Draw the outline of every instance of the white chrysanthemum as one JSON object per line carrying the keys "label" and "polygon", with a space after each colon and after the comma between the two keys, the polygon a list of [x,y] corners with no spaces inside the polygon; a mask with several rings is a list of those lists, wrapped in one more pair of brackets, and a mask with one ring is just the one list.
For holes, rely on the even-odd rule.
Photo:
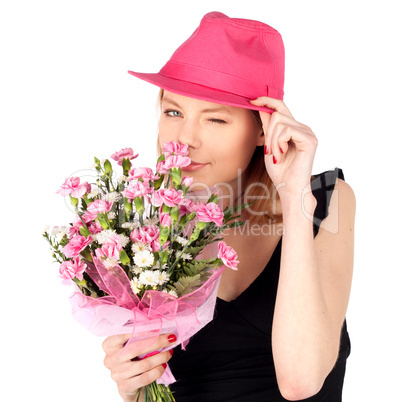
{"label": "white chrysanthemum", "polygon": [[167,263],[161,265],[163,266],[161,268],[159,261],[155,261],[157,262],[151,267],[151,269],[156,270],[162,269],[164,270],[168,268],[168,267]]}
{"label": "white chrysanthemum", "polygon": [[116,217],[116,213],[114,212],[109,212],[108,215],[108,219],[110,220],[114,220]]}
{"label": "white chrysanthemum", "polygon": [[[193,258],[191,254],[187,253],[183,253],[180,258],[184,260],[192,260],[192,258]],[[177,250],[175,255],[176,257],[176,259],[178,259],[181,252],[180,250]]]}
{"label": "white chrysanthemum", "polygon": [[155,214],[152,218],[148,218],[144,220],[144,225],[158,225],[159,223],[159,219]]}
{"label": "white chrysanthemum", "polygon": [[124,234],[120,234],[119,236],[121,240],[121,244],[123,248],[128,244],[130,240],[129,237],[125,236]]}
{"label": "white chrysanthemum", "polygon": [[183,253],[181,257],[183,260],[192,260],[192,258],[193,258],[191,254],[187,253]]}
{"label": "white chrysanthemum", "polygon": [[189,239],[185,239],[187,238],[181,236],[177,236],[175,240],[176,241],[180,244],[184,246],[185,245],[187,244],[188,240]]}
{"label": "white chrysanthemum", "polygon": [[60,228],[58,226],[54,226],[50,232],[51,237],[52,236],[56,236],[60,231]]}
{"label": "white chrysanthemum", "polygon": [[131,289],[133,290],[134,294],[138,294],[139,293],[141,289],[140,284],[138,278],[134,278],[130,281]]}
{"label": "white chrysanthemum", "polygon": [[90,164],[89,167],[91,169],[96,169],[97,165],[98,167],[97,163],[94,162]]}
{"label": "white chrysanthemum", "polygon": [[153,271],[155,276],[155,281],[156,281],[158,285],[162,285],[169,281],[170,279],[169,275],[164,271]]}
{"label": "white chrysanthemum", "polygon": [[126,222],[121,225],[121,227],[126,229],[133,230],[140,227],[141,226],[139,221],[135,221],[133,222]]}
{"label": "white chrysanthemum", "polygon": [[157,282],[155,280],[154,271],[148,270],[146,270],[141,273],[138,280],[139,280],[139,284],[145,286],[157,286]]}
{"label": "white chrysanthemum", "polygon": [[113,201],[111,202],[116,202],[120,200],[122,198],[120,194],[118,192],[112,191],[114,192],[106,193],[102,198],[103,200],[108,202]]}
{"label": "white chrysanthemum", "polygon": [[169,290],[165,288],[162,291],[162,292],[167,293],[170,295],[175,297],[178,298],[178,297],[177,293],[173,290]]}
{"label": "white chrysanthemum", "polygon": [[154,262],[154,257],[153,253],[148,250],[144,250],[136,253],[135,254],[133,259],[135,264],[142,268],[152,266]]}
{"label": "white chrysanthemum", "polygon": [[142,272],[142,268],[136,265],[133,265],[131,269],[131,271],[134,273],[132,274],[138,275]]}
{"label": "white chrysanthemum", "polygon": [[56,236],[57,240],[60,241],[61,241],[64,236],[68,236],[67,235],[70,229],[68,226],[61,226],[60,228],[59,226],[59,231]]}
{"label": "white chrysanthemum", "polygon": [[117,179],[118,184],[119,183],[122,183],[127,181],[128,177],[123,175],[121,176]]}
{"label": "white chrysanthemum", "polygon": [[116,234],[117,233],[113,230],[109,229],[106,229],[94,235],[93,236],[98,243],[102,244],[108,241],[109,237],[114,234]]}
{"label": "white chrysanthemum", "polygon": [[151,251],[149,244],[145,244],[139,241],[133,244],[131,248],[132,248],[133,253],[138,253],[138,252],[146,250]]}
{"label": "white chrysanthemum", "polygon": [[119,261],[118,259],[108,258],[102,260],[104,266],[109,269],[115,267],[117,264],[118,266]]}
{"label": "white chrysanthemum", "polygon": [[49,225],[45,225],[45,227],[43,229],[42,233],[45,234],[50,232],[50,227]]}
{"label": "white chrysanthemum", "polygon": [[90,199],[96,198],[101,192],[99,188],[95,187],[91,189],[91,192],[86,196]]}

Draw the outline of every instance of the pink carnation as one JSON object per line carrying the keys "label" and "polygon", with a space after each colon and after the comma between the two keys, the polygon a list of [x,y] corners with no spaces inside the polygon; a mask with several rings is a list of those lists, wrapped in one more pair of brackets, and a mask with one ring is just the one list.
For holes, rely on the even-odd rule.
{"label": "pink carnation", "polygon": [[188,145],[179,143],[174,141],[169,141],[171,142],[166,142],[163,146],[162,152],[164,153],[165,157],[166,158],[171,155],[173,154],[177,155],[186,156],[188,155]]}
{"label": "pink carnation", "polygon": [[132,200],[137,197],[147,196],[147,195],[152,193],[153,192],[153,188],[149,186],[149,182],[143,182],[139,181],[135,180],[137,181],[131,181],[128,186],[122,193],[123,196],[130,200]]}
{"label": "pink carnation", "polygon": [[159,162],[158,162],[156,166],[156,171],[160,174],[165,174],[169,173],[169,170],[165,168],[165,162],[164,160]]}
{"label": "pink carnation", "polygon": [[[159,239],[157,239],[151,244],[151,248],[153,252],[159,252],[161,247],[160,244]],[[162,249],[163,250],[167,249],[169,245],[170,241],[166,241],[163,246]]]}
{"label": "pink carnation", "polygon": [[156,191],[155,191],[153,199],[153,204],[157,206],[162,206],[160,205],[164,204],[170,207],[174,207],[180,204],[183,200],[183,193],[181,190],[169,189],[161,189]]}
{"label": "pink carnation", "polygon": [[[65,179],[65,182],[61,185],[60,189],[55,192],[63,196],[71,195],[72,197],[79,198],[83,197],[83,195],[87,193],[90,192],[91,188],[89,184],[88,183],[80,184],[80,178],[76,177],[72,177]],[[89,187],[89,191],[88,190]]]}
{"label": "pink carnation", "polygon": [[215,202],[209,202],[208,204],[202,203],[197,207],[196,214],[198,219],[203,222],[213,222],[219,226],[222,226],[223,222],[223,212]]}
{"label": "pink carnation", "polygon": [[70,239],[74,237],[76,235],[80,233],[80,227],[84,226],[83,225],[83,223],[78,215],[76,215],[73,222],[73,226],[69,228],[68,238]]}
{"label": "pink carnation", "polygon": [[82,251],[92,242],[92,238],[90,236],[87,238],[83,236],[79,235],[77,235],[69,241],[69,242],[63,249],[63,254],[68,258],[73,258],[78,256],[81,251]]}
{"label": "pink carnation", "polygon": [[99,199],[92,202],[88,205],[87,210],[83,215],[83,219],[86,223],[96,219],[98,214],[101,213],[109,212],[111,209],[113,205],[113,201],[111,201],[99,200]]}
{"label": "pink carnation", "polygon": [[93,221],[95,222],[91,222],[88,226],[88,230],[90,231],[90,233],[94,235],[103,231],[103,229],[98,221]]}
{"label": "pink carnation", "polygon": [[125,148],[111,155],[111,158],[116,161],[117,161],[118,165],[120,165],[121,167],[123,159],[127,159],[131,160],[137,158],[139,154],[134,155],[134,152],[132,148]]}
{"label": "pink carnation", "polygon": [[161,226],[170,227],[171,223],[171,217],[169,213],[161,213],[160,218],[160,220]]}
{"label": "pink carnation", "polygon": [[117,234],[113,234],[109,236],[107,241],[105,244],[111,245],[115,247],[119,252],[123,249],[122,242],[122,237]]}
{"label": "pink carnation", "polygon": [[60,265],[59,270],[59,276],[64,279],[72,279],[76,278],[80,280],[84,279],[83,278],[83,274],[86,268],[86,264],[78,257],[76,257],[72,260],[65,261]]}
{"label": "pink carnation", "polygon": [[134,179],[138,179],[141,178],[145,181],[153,180],[157,180],[159,177],[159,175],[154,175],[153,170],[147,167],[137,167],[139,168],[134,168],[129,171],[129,175],[128,180],[130,181]]}
{"label": "pink carnation", "polygon": [[131,241],[134,242],[140,241],[140,242],[149,244],[159,238],[159,230],[158,226],[154,225],[149,225],[147,226],[141,227],[137,229],[135,229],[131,232],[130,237]]}
{"label": "pink carnation", "polygon": [[165,166],[164,164],[165,169],[179,168],[187,166],[191,164],[191,159],[187,157],[182,156],[170,155],[165,161]]}
{"label": "pink carnation", "polygon": [[190,187],[192,185],[193,181],[193,177],[189,177],[185,176],[187,177],[183,177],[181,183],[183,185],[186,187]]}
{"label": "pink carnation", "polygon": [[148,225],[132,231],[130,235],[130,239],[133,243],[139,241],[145,244],[149,244],[153,252],[159,251],[160,247],[159,240],[159,227],[155,225]]}
{"label": "pink carnation", "polygon": [[117,264],[119,262],[121,247],[122,246],[115,243],[108,243],[110,242],[103,244],[101,248],[97,248],[95,251],[96,257],[99,259],[105,259],[109,260],[109,264],[111,263],[112,266]]}
{"label": "pink carnation", "polygon": [[237,270],[237,266],[239,262],[237,259],[237,254],[232,247],[228,246],[225,242],[221,241],[218,244],[219,249],[218,254],[218,258],[221,259],[225,266],[234,270]]}

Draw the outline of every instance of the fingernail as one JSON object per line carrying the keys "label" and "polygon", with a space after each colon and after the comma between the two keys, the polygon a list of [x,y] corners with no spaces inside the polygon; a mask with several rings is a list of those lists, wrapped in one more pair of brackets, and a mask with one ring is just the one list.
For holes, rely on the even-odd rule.
{"label": "fingernail", "polygon": [[171,349],[169,351],[170,355],[173,355],[174,351],[175,350]]}
{"label": "fingernail", "polygon": [[167,365],[165,362],[163,365],[162,363],[163,368],[166,369]]}
{"label": "fingernail", "polygon": [[267,155],[268,153],[268,149],[266,145],[264,147],[264,154]]}
{"label": "fingernail", "polygon": [[140,358],[140,360],[153,356],[159,353],[158,351],[153,351],[155,352],[151,352],[146,355],[142,358]]}
{"label": "fingernail", "polygon": [[277,162],[277,161],[274,155],[273,156],[273,163],[276,164]]}
{"label": "fingernail", "polygon": [[283,150],[280,148],[281,153],[283,153]]}
{"label": "fingernail", "polygon": [[170,343],[175,343],[177,341],[177,337],[173,334],[172,334],[168,336],[168,339]]}

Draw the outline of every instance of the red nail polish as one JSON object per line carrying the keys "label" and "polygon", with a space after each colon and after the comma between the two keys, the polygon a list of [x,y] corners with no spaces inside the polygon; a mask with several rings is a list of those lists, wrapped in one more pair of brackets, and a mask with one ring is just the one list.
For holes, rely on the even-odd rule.
{"label": "red nail polish", "polygon": [[146,355],[142,358],[140,360],[153,356],[159,353],[158,351],[153,351],[155,352],[151,352]]}
{"label": "red nail polish", "polygon": [[173,334],[172,334],[168,336],[168,339],[170,343],[175,343],[177,341],[177,337]]}
{"label": "red nail polish", "polygon": [[266,145],[264,147],[264,154],[267,155],[268,153],[268,149]]}
{"label": "red nail polish", "polygon": [[175,350],[171,349],[169,351],[170,355],[173,355],[174,351]]}
{"label": "red nail polish", "polygon": [[163,365],[162,363],[163,368],[166,369],[167,365],[165,362]]}
{"label": "red nail polish", "polygon": [[283,153],[283,150],[280,148],[281,153]]}
{"label": "red nail polish", "polygon": [[273,163],[276,164],[277,162],[277,161],[274,155],[273,156]]}

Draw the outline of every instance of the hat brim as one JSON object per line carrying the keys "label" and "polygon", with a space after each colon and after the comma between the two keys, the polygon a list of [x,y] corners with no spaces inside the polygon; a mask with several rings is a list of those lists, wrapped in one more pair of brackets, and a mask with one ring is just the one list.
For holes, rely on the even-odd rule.
{"label": "hat brim", "polygon": [[251,99],[227,92],[211,88],[201,85],[164,76],[158,73],[143,73],[128,71],[128,73],[147,82],[173,93],[197,99],[225,105],[266,112],[272,114],[273,110],[266,107],[257,106],[250,103]]}

